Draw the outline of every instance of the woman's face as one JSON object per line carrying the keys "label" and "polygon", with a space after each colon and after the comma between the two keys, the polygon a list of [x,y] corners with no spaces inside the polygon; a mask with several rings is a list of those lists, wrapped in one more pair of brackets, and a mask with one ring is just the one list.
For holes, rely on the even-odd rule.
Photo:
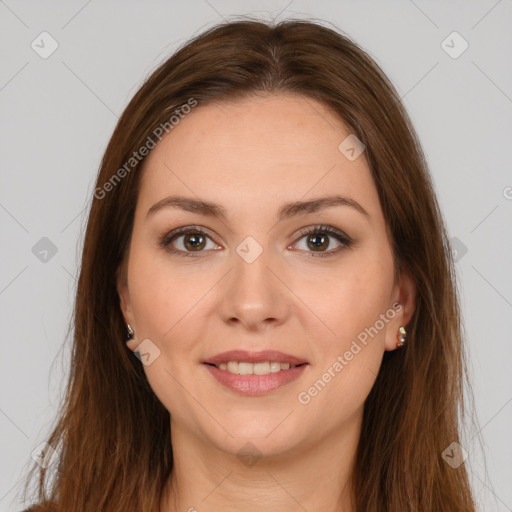
{"label": "woman's face", "polygon": [[[184,433],[207,445],[236,455],[245,445],[266,456],[309,447],[343,432],[354,432],[361,419],[363,404],[376,379],[384,351],[395,349],[397,330],[409,320],[413,310],[413,282],[403,273],[399,283],[394,283],[393,255],[377,193],[365,156],[349,136],[351,130],[319,102],[290,95],[269,95],[234,102],[195,107],[147,156],[138,199],[126,272],[117,274],[123,314],[136,333],[128,348],[134,350],[139,346],[149,384],[171,415],[171,431]],[[286,362],[298,365],[286,370]]]}

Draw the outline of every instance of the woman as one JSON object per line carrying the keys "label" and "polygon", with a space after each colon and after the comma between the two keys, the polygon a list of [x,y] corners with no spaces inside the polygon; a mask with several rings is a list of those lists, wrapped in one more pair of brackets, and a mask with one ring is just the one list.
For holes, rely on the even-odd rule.
{"label": "woman", "polygon": [[65,404],[47,444],[58,451],[60,461],[41,469],[37,511],[99,511],[334,510],[346,512],[475,511],[459,436],[466,370],[453,264],[443,221],[418,139],[396,91],[375,62],[347,37],[313,22],[285,21],[274,26],[258,21],[235,21],[216,26],[193,39],[157,69],[136,94],[121,117],[104,155],[88,220],[74,314],[74,350]]}

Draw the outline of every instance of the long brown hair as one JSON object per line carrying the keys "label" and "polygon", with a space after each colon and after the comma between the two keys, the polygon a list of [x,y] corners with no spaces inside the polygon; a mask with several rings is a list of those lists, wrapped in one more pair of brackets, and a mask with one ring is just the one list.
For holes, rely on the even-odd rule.
{"label": "long brown hair", "polygon": [[134,96],[120,118],[102,160],[87,223],[73,319],[74,337],[69,380],[59,417],[47,442],[59,452],[58,464],[39,469],[38,499],[41,511],[107,512],[128,511],[158,512],[162,490],[173,468],[169,415],[148,384],[141,364],[125,346],[125,327],[116,286],[116,271],[124,260],[131,234],[143,160],[131,162],[132,155],[156,136],[158,126],[171,130],[170,116],[195,100],[199,106],[260,93],[290,93],[321,101],[350,127],[364,145],[394,250],[396,273],[405,268],[416,282],[416,309],[408,327],[408,341],[402,350],[386,352],[377,379],[365,403],[361,435],[353,476],[353,499],[357,512],[475,511],[475,506],[465,463],[455,469],[442,458],[443,451],[460,438],[464,414],[463,385],[467,374],[454,265],[445,228],[421,146],[398,94],[378,65],[357,45],[347,37],[316,22],[288,20],[274,24],[244,18],[217,25],[194,38],[156,69]]}

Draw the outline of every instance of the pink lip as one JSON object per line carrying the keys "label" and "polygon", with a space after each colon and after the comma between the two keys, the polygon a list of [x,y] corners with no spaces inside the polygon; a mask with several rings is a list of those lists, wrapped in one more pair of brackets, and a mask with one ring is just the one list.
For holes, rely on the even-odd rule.
{"label": "pink lip", "polygon": [[299,365],[307,362],[306,360],[298,358],[292,355],[283,353],[278,351],[268,350],[257,352],[250,352],[243,350],[233,350],[217,354],[203,362],[217,365],[231,361],[256,363],[261,362],[271,362],[288,363],[291,365]]}
{"label": "pink lip", "polygon": [[[286,384],[293,381],[299,377],[308,365],[306,364],[289,369],[266,375],[237,375],[208,364],[203,364],[216,380],[220,383],[233,391],[244,395],[253,396],[262,395],[277,389]],[[239,359],[235,358],[230,360],[244,361],[244,359]],[[265,358],[264,361],[268,361],[271,359]],[[247,361],[250,362],[262,362],[260,361]],[[272,362],[277,360],[272,358]]]}

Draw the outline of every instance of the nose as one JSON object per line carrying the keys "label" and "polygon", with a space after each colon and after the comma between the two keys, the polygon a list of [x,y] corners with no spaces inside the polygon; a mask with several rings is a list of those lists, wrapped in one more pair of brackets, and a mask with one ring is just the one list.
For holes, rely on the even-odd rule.
{"label": "nose", "polygon": [[262,331],[271,325],[275,327],[285,322],[290,314],[291,300],[283,279],[280,275],[278,262],[269,257],[268,251],[264,250],[252,263],[242,257],[238,253],[234,253],[232,259],[233,267],[224,280],[220,295],[220,301],[219,308],[223,321],[234,325],[238,324],[248,331]]}

